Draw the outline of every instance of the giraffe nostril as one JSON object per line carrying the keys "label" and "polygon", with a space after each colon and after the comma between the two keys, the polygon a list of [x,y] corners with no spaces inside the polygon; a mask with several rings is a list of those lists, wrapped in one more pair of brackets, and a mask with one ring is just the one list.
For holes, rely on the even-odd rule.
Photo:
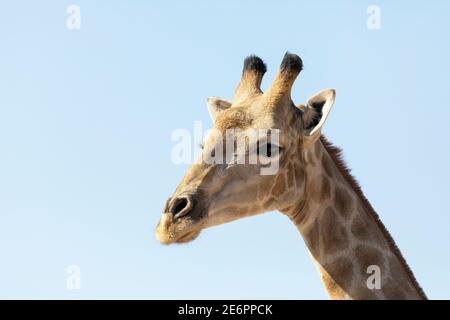
{"label": "giraffe nostril", "polygon": [[170,209],[171,214],[172,212],[173,217],[177,218],[189,213],[192,207],[192,202],[189,198],[183,197],[179,197],[181,198],[176,198],[172,205]]}
{"label": "giraffe nostril", "polygon": [[173,214],[175,215],[181,212],[187,205],[188,204],[187,199],[182,198],[184,199],[179,200],[175,206],[173,210]]}

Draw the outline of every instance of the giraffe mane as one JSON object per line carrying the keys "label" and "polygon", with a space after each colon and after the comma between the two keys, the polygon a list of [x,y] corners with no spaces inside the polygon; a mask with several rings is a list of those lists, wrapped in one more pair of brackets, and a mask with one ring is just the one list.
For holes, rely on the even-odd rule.
{"label": "giraffe mane", "polygon": [[331,157],[337,168],[344,178],[361,201],[363,206],[376,223],[376,224],[384,236],[391,250],[399,260],[403,268],[414,287],[422,299],[427,299],[427,296],[417,281],[412,271],[395,242],[393,238],[364,194],[360,185],[356,179],[351,173],[351,171],[343,159],[342,150],[334,145],[323,135],[321,135],[320,140]]}

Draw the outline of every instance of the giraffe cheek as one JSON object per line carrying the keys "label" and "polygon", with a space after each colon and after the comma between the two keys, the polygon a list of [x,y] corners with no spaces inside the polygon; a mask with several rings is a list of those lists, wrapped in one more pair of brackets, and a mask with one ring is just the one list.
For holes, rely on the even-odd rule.
{"label": "giraffe cheek", "polygon": [[296,187],[298,188],[304,185],[305,179],[305,172],[303,167],[299,165],[295,165],[293,170],[292,173],[294,177]]}
{"label": "giraffe cheek", "polygon": [[257,197],[260,201],[267,199],[271,194],[271,192],[273,181],[273,177],[271,176],[261,176],[261,180],[258,182],[257,187],[258,192]]}
{"label": "giraffe cheek", "polygon": [[291,163],[288,165],[287,178],[287,186],[288,188],[292,188],[294,185],[294,173],[293,166]]}
{"label": "giraffe cheek", "polygon": [[284,173],[280,173],[277,177],[273,186],[271,192],[274,197],[279,197],[285,192],[286,188],[286,180],[285,175]]}

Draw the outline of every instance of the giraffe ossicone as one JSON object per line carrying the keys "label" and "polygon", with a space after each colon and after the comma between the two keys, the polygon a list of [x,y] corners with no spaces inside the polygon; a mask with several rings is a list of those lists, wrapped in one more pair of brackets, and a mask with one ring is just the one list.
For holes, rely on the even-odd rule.
{"label": "giraffe ossicone", "polygon": [[[207,137],[204,143],[205,151],[224,150],[225,156],[229,156],[225,147],[227,130],[239,130],[244,133],[253,130],[278,130],[277,153],[278,168],[274,174],[266,175],[260,173],[262,163],[208,163],[201,161],[191,166],[171,197],[167,201],[161,219],[156,228],[156,236],[162,244],[183,243],[194,240],[203,229],[269,211],[277,210],[289,217],[300,232],[316,265],[329,297],[333,299],[426,299],[425,295],[415,279],[396,245],[341,159],[340,150],[331,145],[320,132],[335,100],[335,89],[323,90],[309,98],[306,104],[296,106],[291,100],[291,90],[294,82],[303,67],[303,62],[296,54],[286,53],[273,82],[264,93],[260,87],[266,66],[260,58],[252,56],[245,59],[241,78],[232,101],[214,97],[208,98],[208,108],[216,131],[221,132],[223,140]],[[258,150],[260,144],[271,145],[270,139],[249,141],[247,134],[232,136],[233,144],[245,143],[248,149]],[[373,282],[367,269],[380,271],[377,285],[367,285]]]}

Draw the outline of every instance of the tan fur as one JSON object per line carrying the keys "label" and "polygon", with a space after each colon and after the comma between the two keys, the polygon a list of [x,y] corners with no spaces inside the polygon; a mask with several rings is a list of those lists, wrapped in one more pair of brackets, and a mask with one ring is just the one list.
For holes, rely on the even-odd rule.
{"label": "tan fur", "polygon": [[[202,229],[272,210],[278,210],[290,218],[302,235],[330,298],[335,299],[427,299],[395,244],[340,157],[340,150],[332,146],[320,133],[320,125],[316,125],[313,132],[308,126],[312,119],[311,111],[307,111],[313,101],[315,109],[325,99],[328,113],[334,100],[335,90],[324,90],[308,100],[308,107],[296,108],[289,96],[292,85],[302,66],[301,61],[291,55],[283,60],[282,66],[268,91],[264,94],[259,88],[264,70],[262,63],[254,58],[246,65],[233,102],[225,104],[226,110],[213,110],[220,113],[214,117],[214,127],[223,132],[229,129],[280,129],[280,147],[279,172],[270,176],[260,175],[259,164],[226,165],[208,164],[195,164],[188,171],[171,198],[167,201],[163,215],[156,231],[158,239],[165,244],[187,242],[195,239]],[[381,270],[381,289],[368,289],[367,284],[367,267],[377,265]],[[193,209],[179,218],[174,214],[178,197],[189,197]]]}
{"label": "tan fur", "polygon": [[261,82],[265,71],[257,70],[248,70],[244,69],[242,75],[241,79],[239,83],[236,88],[235,92],[234,99],[233,98],[234,103],[238,103],[247,99],[260,95],[262,92],[260,88]]}
{"label": "tan fur", "polygon": [[248,113],[245,109],[245,107],[236,107],[223,112],[216,120],[215,125],[217,129],[224,133],[228,129],[245,129],[251,126],[252,122],[252,119]]}
{"label": "tan fur", "polygon": [[[322,135],[321,140],[326,150],[332,158],[339,172],[343,177],[357,197],[363,208],[370,218],[365,221],[370,225],[378,232],[372,232],[375,236],[377,233],[381,233],[394,257],[393,259],[401,266],[401,273],[405,274],[407,283],[411,285],[414,289],[411,294],[416,296],[421,299],[427,299],[427,298],[423,290],[418,283],[397,246],[396,245],[392,237],[383,224],[365,196],[364,195],[359,185],[350,173],[341,157],[341,150],[335,147]],[[393,273],[400,273],[398,269],[397,271]]]}
{"label": "tan fur", "polygon": [[335,204],[334,204],[338,212],[346,219],[349,217],[353,208],[353,200],[350,195],[350,194],[347,190],[339,186],[335,188],[335,192],[334,197]]}

